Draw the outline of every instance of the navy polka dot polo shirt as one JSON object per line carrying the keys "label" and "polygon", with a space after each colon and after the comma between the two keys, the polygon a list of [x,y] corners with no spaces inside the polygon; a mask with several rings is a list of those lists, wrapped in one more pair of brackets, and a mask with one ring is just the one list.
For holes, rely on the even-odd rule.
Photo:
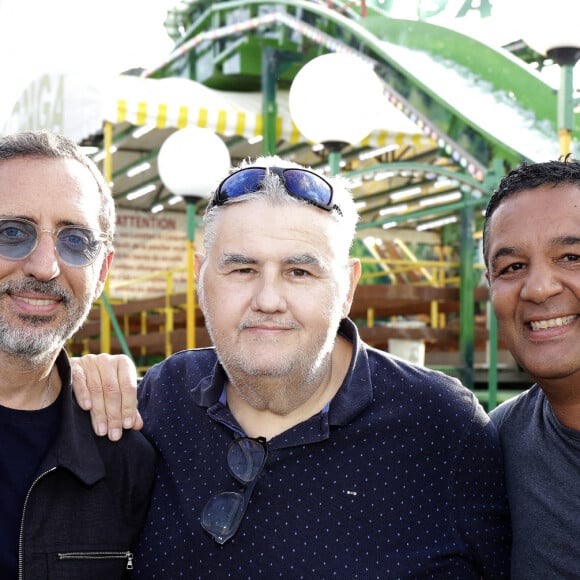
{"label": "navy polka dot polo shirt", "polygon": [[354,324],[346,318],[338,331],[353,344],[353,360],[343,384],[326,410],[268,441],[268,459],[255,485],[244,519],[234,537],[221,546],[201,527],[200,518],[204,506],[215,493],[244,490],[228,470],[225,456],[230,442],[242,432],[223,399],[225,375],[213,349],[179,352],[149,371],[139,387],[140,409],[145,422],[144,432],[163,454],[148,518],[135,559],[134,576],[148,579],[205,578],[266,579],[439,578],[508,578],[510,533],[502,460],[497,433],[473,394],[452,377],[413,365],[362,344]]}

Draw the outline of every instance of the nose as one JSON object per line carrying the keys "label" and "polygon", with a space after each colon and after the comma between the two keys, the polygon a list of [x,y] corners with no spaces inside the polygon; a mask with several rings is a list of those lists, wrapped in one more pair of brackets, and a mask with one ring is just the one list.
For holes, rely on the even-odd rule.
{"label": "nose", "polygon": [[256,285],[251,304],[252,310],[271,313],[284,311],[287,306],[283,290],[283,283],[279,276],[271,273],[263,273],[256,281]]}
{"label": "nose", "polygon": [[38,234],[39,236],[37,245],[33,252],[24,260],[23,270],[26,275],[30,276],[42,281],[48,281],[55,278],[60,274],[60,270],[57,252],[54,240],[51,232],[41,230]]}
{"label": "nose", "polygon": [[563,291],[563,284],[555,269],[548,264],[529,264],[527,274],[520,294],[522,299],[540,304]]}

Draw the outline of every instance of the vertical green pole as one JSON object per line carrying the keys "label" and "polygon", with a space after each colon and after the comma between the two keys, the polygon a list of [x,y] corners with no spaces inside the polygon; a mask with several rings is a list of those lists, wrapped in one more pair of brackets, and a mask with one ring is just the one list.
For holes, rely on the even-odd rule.
{"label": "vertical green pole", "polygon": [[490,301],[488,304],[488,311],[487,315],[488,323],[488,371],[488,412],[497,407],[498,381],[498,372],[497,368],[498,360],[498,332],[497,321]]}
{"label": "vertical green pole", "polygon": [[348,146],[348,142],[336,141],[324,141],[323,144],[328,154],[329,171],[331,176],[334,176],[339,174],[341,170],[340,163],[341,165],[341,154],[344,148]]}
{"label": "vertical green pole", "polygon": [[272,48],[264,48],[262,54],[262,76],[261,80],[262,88],[263,141],[262,144],[262,151],[264,155],[274,155],[276,152],[276,130],[277,112],[276,89],[276,83],[278,71],[278,62],[277,51]]}
{"label": "vertical green pole", "polygon": [[[474,384],[473,368],[474,358],[474,270],[473,266],[474,258],[474,223],[473,208],[465,207],[461,210],[460,221],[460,331],[459,341],[461,365],[463,372],[463,382],[469,388],[473,388]],[[468,192],[462,192],[463,201],[467,201]]]}
{"label": "vertical green pole", "polygon": [[573,44],[550,48],[547,52],[547,56],[559,65],[560,69],[560,85],[558,93],[558,105],[557,118],[560,153],[562,157],[566,157],[571,151],[571,145],[572,133],[574,129],[574,84],[573,75],[574,67],[580,59],[580,46],[576,43]]}
{"label": "vertical green pole", "polygon": [[560,154],[563,158],[571,152],[571,135],[574,128],[574,100],[573,71],[574,65],[568,64],[560,64],[560,85],[558,93],[558,114],[557,116]]}
{"label": "vertical green pole", "polygon": [[[493,309],[490,296],[487,303],[488,353],[488,411],[491,411],[497,404],[498,386],[498,324]],[[490,169],[485,176],[484,184],[487,191],[493,192],[497,186],[504,170],[504,160],[496,158],[492,161]]]}
{"label": "vertical green pole", "polygon": [[196,221],[197,198],[193,197],[186,197],[187,239],[187,284],[186,307],[186,345],[187,349],[191,349],[195,348],[195,281],[194,260],[195,254],[194,248]]}
{"label": "vertical green pole", "polygon": [[340,150],[330,150],[328,158],[329,164],[330,175],[333,176],[340,174],[340,167],[341,155]]}

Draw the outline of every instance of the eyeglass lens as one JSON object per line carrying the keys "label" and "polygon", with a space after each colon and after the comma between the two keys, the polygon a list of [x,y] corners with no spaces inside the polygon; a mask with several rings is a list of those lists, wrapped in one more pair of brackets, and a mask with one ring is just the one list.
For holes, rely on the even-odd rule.
{"label": "eyeglass lens", "polygon": [[287,188],[292,194],[316,203],[316,205],[327,207],[330,203],[332,198],[332,191],[329,185],[315,174],[301,170],[295,169],[285,169],[283,176]]}
{"label": "eyeglass lens", "polygon": [[253,489],[266,461],[267,453],[266,441],[263,437],[258,439],[243,437],[233,441],[229,448],[227,456],[228,470],[238,481],[246,486],[244,492],[225,492],[219,493],[211,498],[204,507],[201,518],[202,527],[209,532],[217,543],[223,544],[233,537],[239,528],[252,494]]}
{"label": "eyeglass lens", "polygon": [[235,440],[228,450],[227,459],[227,464],[232,475],[242,483],[246,484],[255,479],[260,472],[263,466],[265,458],[265,442],[262,438],[258,439],[247,438],[243,437]]}
{"label": "eyeglass lens", "polygon": [[225,179],[219,189],[220,196],[223,202],[229,198],[236,197],[257,191],[260,187],[266,173],[265,168],[246,168],[235,173]]}
{"label": "eyeglass lens", "polygon": [[[78,226],[66,226],[59,229],[56,235],[56,249],[62,261],[71,266],[86,266],[94,262],[100,250],[102,241],[98,232]],[[37,226],[31,221],[15,219],[1,219],[0,224],[0,256],[10,260],[21,260],[29,256],[37,248],[39,232]]]}

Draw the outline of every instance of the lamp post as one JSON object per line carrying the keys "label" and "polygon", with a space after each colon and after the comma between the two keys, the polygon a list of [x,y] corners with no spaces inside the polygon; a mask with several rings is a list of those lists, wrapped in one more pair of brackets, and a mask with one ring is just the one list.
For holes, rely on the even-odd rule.
{"label": "lamp post", "polygon": [[[292,119],[299,130],[310,141],[322,144],[328,153],[329,170],[331,175],[337,175],[340,171],[341,152],[346,146],[360,142],[373,130],[382,108],[386,107],[388,103],[384,95],[383,83],[373,70],[372,66],[356,55],[339,52],[325,54],[310,61],[299,70],[292,83],[289,93],[289,107]],[[369,319],[369,327],[374,324]]]}
{"label": "lamp post", "polygon": [[571,152],[571,141],[574,128],[574,97],[573,74],[574,67],[580,58],[580,37],[578,33],[578,19],[580,12],[578,0],[551,0],[550,6],[545,8],[541,15],[530,13],[530,7],[527,2],[521,13],[527,18],[527,29],[521,35],[529,46],[539,53],[550,58],[560,66],[560,81],[558,93],[557,123],[560,155],[564,157]]}
{"label": "lamp post", "polygon": [[292,119],[302,134],[310,141],[323,144],[329,154],[329,166],[331,175],[339,174],[341,152],[347,145],[357,143],[366,137],[374,128],[380,108],[386,106],[382,82],[370,65],[357,56],[344,53],[329,53],[315,58],[302,67],[292,82],[289,94],[289,106]]}
{"label": "lamp post", "polygon": [[165,187],[175,195],[182,196],[186,202],[187,214],[187,263],[186,344],[188,349],[195,348],[195,293],[194,248],[197,206],[199,201],[208,197],[220,179],[227,174],[231,163],[229,151],[224,142],[211,130],[194,127],[178,130],[166,139],[159,150],[158,161],[159,176]]}

